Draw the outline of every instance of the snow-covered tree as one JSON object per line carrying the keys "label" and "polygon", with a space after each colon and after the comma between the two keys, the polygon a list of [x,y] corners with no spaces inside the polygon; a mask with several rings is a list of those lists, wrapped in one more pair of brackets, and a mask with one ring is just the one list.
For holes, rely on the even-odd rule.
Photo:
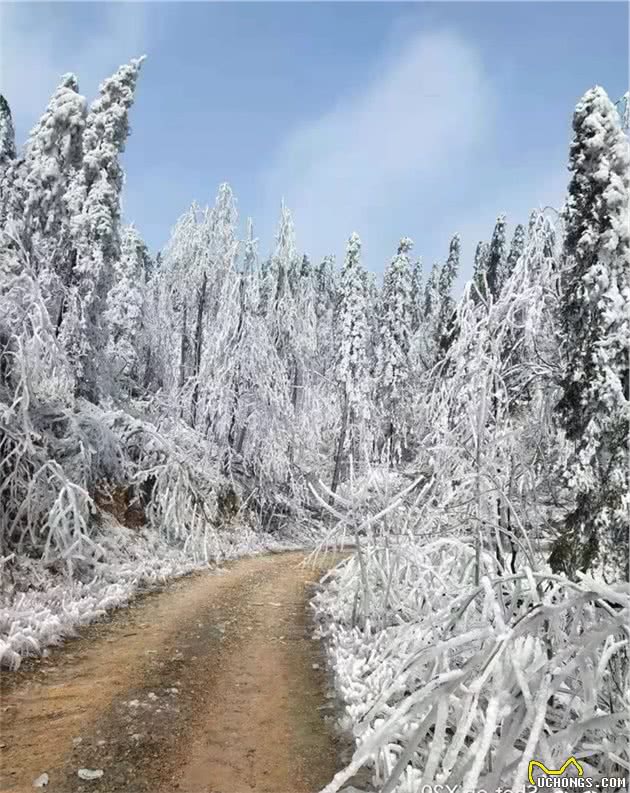
{"label": "snow-covered tree", "polygon": [[411,288],[411,298],[413,309],[413,313],[412,328],[414,333],[418,330],[424,314],[424,295],[422,283],[422,258],[417,258],[412,265]]}
{"label": "snow-covered tree", "polygon": [[521,223],[516,225],[512,240],[509,253],[506,259],[506,264],[502,279],[503,283],[510,277],[513,272],[517,262],[523,253],[525,247],[526,235],[524,226]]}
{"label": "snow-covered tree", "polygon": [[337,345],[335,377],[341,388],[342,416],[335,460],[335,466],[331,488],[334,493],[339,483],[346,449],[356,452],[361,426],[370,416],[369,395],[369,375],[368,348],[369,332],[366,312],[367,302],[365,273],[361,263],[361,242],[358,234],[353,233],[349,239],[341,275],[337,313],[335,319],[335,333]]}
{"label": "snow-covered tree", "polygon": [[325,312],[334,308],[336,296],[335,271],[335,261],[334,257],[329,255],[325,257],[315,271],[315,278],[317,302],[317,311],[318,317],[322,316]]}
{"label": "snow-covered tree", "polygon": [[16,157],[15,138],[14,127],[10,107],[4,96],[0,93],[0,181],[5,170],[11,161]]}
{"label": "snow-covered tree", "polygon": [[562,300],[561,307],[566,361],[557,416],[574,450],[564,470],[567,483],[575,495],[575,506],[567,515],[564,528],[551,554],[551,564],[571,574],[597,566],[610,578],[628,579],[628,527],[629,489],[628,482],[629,384],[628,340],[630,336],[630,237],[628,207],[630,183],[630,159],[627,139],[621,129],[617,111],[601,86],[588,90],[576,107],[573,122],[574,135],[570,151],[569,169],[572,173],[564,215],[566,227],[564,250],[566,259],[561,278]]}
{"label": "snow-covered tree", "polygon": [[85,119],[85,99],[78,92],[78,84],[74,74],[66,74],[54,93],[45,112],[31,132],[20,160],[14,160],[7,172],[8,192],[4,213],[9,226],[9,232],[28,253],[32,266],[41,273],[42,283],[53,314],[58,310],[62,297],[63,289],[68,283],[68,235],[70,215],[66,199],[69,185],[77,169],[81,166],[82,150],[82,136]]}
{"label": "snow-covered tree", "polygon": [[630,130],[630,91],[626,91],[622,98],[617,103],[621,124],[621,127],[627,134]]}
{"label": "snow-covered tree", "polygon": [[[0,230],[4,229],[8,212],[8,204],[10,196],[10,186],[16,157],[15,134],[10,107],[4,96],[0,93]],[[0,238],[0,245],[6,245],[8,241]]]}
{"label": "snow-covered tree", "polygon": [[161,264],[162,300],[165,315],[169,317],[170,333],[171,387],[177,395],[182,415],[193,427],[224,439],[230,422],[231,399],[228,395],[231,379],[224,367],[229,351],[227,347],[235,332],[238,316],[240,276],[236,264],[239,243],[236,236],[237,216],[235,200],[229,184],[221,184],[213,207],[201,209],[195,203],[180,219],[173,230]]}
{"label": "snow-covered tree", "polygon": [[[254,236],[252,220],[248,219],[242,266],[239,276],[238,305],[235,309],[238,316],[232,339],[229,346],[231,381],[229,385],[231,404],[226,441],[227,445],[225,460],[229,462],[233,453],[240,456],[247,447],[250,466],[255,467],[255,460],[260,465],[261,461],[258,456],[260,441],[258,434],[262,423],[260,419],[265,412],[263,394],[270,395],[274,387],[269,388],[269,383],[273,381],[273,374],[270,370],[269,363],[276,360],[275,352],[270,344],[263,317],[257,313],[260,283],[257,251],[258,241]],[[267,427],[270,435],[275,433],[271,422]],[[274,413],[269,411],[268,418]]]}
{"label": "snow-covered tree", "polygon": [[[104,330],[102,320],[106,297],[112,283],[114,263],[120,258],[120,198],[123,182],[123,173],[119,158],[129,133],[128,113],[133,103],[136,84],[143,57],[120,67],[116,73],[101,84],[99,97],[92,103],[88,112],[82,137],[83,156],[80,168],[73,176],[68,189],[67,204],[72,216],[70,227],[72,241],[70,282],[77,298],[80,317],[78,324],[63,319],[60,335],[73,358],[72,362],[77,374],[77,390],[79,394],[92,400],[97,398],[98,351],[105,346]],[[80,340],[71,338],[77,331],[83,336]]]}
{"label": "snow-covered tree", "polygon": [[455,305],[451,292],[458,274],[460,258],[460,238],[457,234],[452,238],[449,248],[449,254],[444,265],[440,270],[438,281],[438,300],[437,319],[435,327],[435,338],[439,356],[447,349],[453,328]]}
{"label": "snow-covered tree", "polygon": [[425,286],[424,294],[423,317],[426,323],[432,316],[434,320],[439,306],[439,293],[440,271],[441,267],[439,262],[434,262]]}
{"label": "snow-covered tree", "polygon": [[473,276],[472,280],[473,284],[472,297],[476,303],[486,299],[488,289],[487,270],[489,251],[489,244],[483,241],[479,241],[476,247],[473,268]]}
{"label": "snow-covered tree", "polygon": [[286,306],[287,297],[290,293],[290,286],[289,279],[291,271],[298,271],[300,265],[297,249],[294,224],[291,213],[287,206],[282,201],[280,217],[276,234],[276,241],[274,253],[269,260],[268,266],[264,268],[264,278],[263,291],[265,303],[265,309],[272,327],[272,332],[278,344],[282,346],[286,341],[286,335],[283,330],[283,310]]}
{"label": "snow-covered tree", "polygon": [[244,243],[243,264],[239,282],[238,305],[235,311],[237,322],[226,350],[227,358],[223,366],[230,377],[228,395],[229,404],[225,458],[230,465],[233,458],[241,459],[247,470],[252,473],[266,490],[288,480],[288,450],[286,441],[290,421],[293,415],[285,363],[279,356],[268,329],[266,317],[259,313],[260,291],[262,284],[257,252],[258,242],[253,233],[253,226],[250,221]]}
{"label": "snow-covered tree", "polygon": [[364,269],[368,334],[368,360],[370,364],[370,376],[373,380],[376,375],[377,359],[381,336],[381,323],[382,307],[381,300],[382,296],[377,281],[376,275]]}
{"label": "snow-covered tree", "polygon": [[502,279],[504,274],[506,254],[506,220],[505,215],[499,215],[497,219],[489,246],[487,255],[486,270],[486,275],[489,292],[495,300],[499,296],[502,284]]}
{"label": "snow-covered tree", "polygon": [[[229,411],[226,407],[225,389],[229,387],[229,375],[224,370],[230,340],[233,336],[238,314],[237,310],[240,280],[236,264],[239,247],[237,236],[238,216],[235,197],[231,188],[226,182],[219,187],[213,208],[203,213],[204,219],[198,228],[199,264],[193,310],[194,326],[192,341],[192,369],[191,420],[194,425],[197,421],[202,422],[206,432],[213,431],[216,435],[225,436]],[[223,396],[217,400],[213,388],[209,387],[213,382]]]}
{"label": "snow-covered tree", "polygon": [[[399,454],[407,431],[409,418],[410,366],[409,355],[413,326],[412,283],[412,269],[409,255],[413,245],[412,240],[404,236],[400,242],[396,256],[392,259],[384,274],[380,321],[380,338],[378,347],[376,372],[377,382],[377,397],[382,413],[385,426],[384,439],[387,446],[387,454],[393,457]],[[437,296],[439,275],[435,271],[435,292]]]}
{"label": "snow-covered tree", "polygon": [[277,228],[275,242],[275,249],[270,261],[270,267],[266,274],[271,283],[270,290],[271,297],[270,318],[278,343],[282,346],[284,338],[282,312],[291,293],[290,286],[290,275],[291,271],[297,272],[299,265],[299,258],[297,248],[295,230],[292,216],[290,211],[283,201],[281,205],[280,217]]}
{"label": "snow-covered tree", "polygon": [[145,244],[134,227],[130,226],[123,230],[120,259],[114,263],[114,271],[113,284],[107,297],[105,316],[107,328],[107,355],[115,384],[129,394],[140,384],[140,375],[139,366],[142,361],[143,314],[146,285],[147,262],[150,258]]}
{"label": "snow-covered tree", "polygon": [[330,370],[334,365],[334,355],[333,324],[337,295],[336,276],[333,256],[326,256],[316,268],[313,275],[315,295],[314,296],[317,331],[317,352],[315,366],[321,377],[327,377]]}

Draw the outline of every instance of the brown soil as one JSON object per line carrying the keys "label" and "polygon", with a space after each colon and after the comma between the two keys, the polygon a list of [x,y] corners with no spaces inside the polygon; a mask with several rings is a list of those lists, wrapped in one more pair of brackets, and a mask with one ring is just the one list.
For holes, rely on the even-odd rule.
{"label": "brown soil", "polygon": [[[143,596],[108,621],[83,630],[80,637],[40,660],[29,662],[17,673],[4,675],[0,711],[1,791],[33,791],[33,781],[46,771],[51,793],[81,793],[85,791],[140,793],[314,793],[326,784],[339,768],[341,747],[326,716],[331,713],[319,643],[311,638],[307,611],[308,589],[334,560],[325,558],[317,569],[300,565],[303,554],[286,554],[241,560],[220,573],[202,572],[173,583],[162,592]],[[104,770],[101,779],[83,782],[76,773],[81,768]]]}

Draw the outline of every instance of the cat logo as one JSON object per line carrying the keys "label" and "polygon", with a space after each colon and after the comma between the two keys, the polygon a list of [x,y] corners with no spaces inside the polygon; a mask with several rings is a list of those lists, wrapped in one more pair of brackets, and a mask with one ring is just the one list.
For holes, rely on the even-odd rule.
{"label": "cat logo", "polygon": [[557,770],[553,770],[549,769],[540,762],[536,760],[531,760],[529,763],[529,780],[532,785],[536,785],[533,774],[534,767],[539,767],[547,776],[559,776],[565,772],[570,765],[574,765],[577,771],[579,777],[583,777],[583,769],[580,763],[576,759],[575,757],[569,757],[567,761],[563,764],[561,768]]}

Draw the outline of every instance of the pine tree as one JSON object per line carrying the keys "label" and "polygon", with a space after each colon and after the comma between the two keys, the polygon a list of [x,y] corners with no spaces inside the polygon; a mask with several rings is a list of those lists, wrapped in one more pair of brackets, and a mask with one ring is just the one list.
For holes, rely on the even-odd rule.
{"label": "pine tree", "polygon": [[286,343],[286,335],[284,331],[283,311],[286,306],[286,301],[291,292],[290,287],[291,274],[297,270],[299,261],[297,252],[294,223],[290,211],[282,201],[280,219],[276,236],[276,244],[275,249],[264,272],[265,279],[264,294],[267,302],[266,311],[272,327],[272,334],[280,348]]}
{"label": "pine tree", "polygon": [[440,270],[438,281],[438,307],[437,320],[435,328],[435,337],[438,348],[438,355],[442,357],[450,344],[449,340],[453,330],[455,306],[451,293],[459,269],[460,255],[460,237],[456,234],[451,241],[449,249],[449,254],[444,266]]}
{"label": "pine tree", "polygon": [[212,336],[212,330],[218,328],[222,330],[232,327],[234,322],[234,297],[238,290],[239,277],[236,262],[239,245],[236,234],[238,219],[235,197],[231,188],[227,183],[221,183],[213,207],[204,209],[196,219],[193,255],[189,262],[190,285],[194,285],[188,296],[188,315],[190,319],[190,376],[192,385],[190,419],[192,426],[201,425],[206,434],[226,416],[217,411],[214,404],[214,396],[209,386],[216,377],[217,368],[223,364],[223,351]]}
{"label": "pine tree", "polygon": [[105,316],[108,334],[107,355],[115,383],[127,394],[131,393],[140,383],[139,365],[142,359],[141,343],[143,323],[144,293],[147,262],[150,258],[145,244],[134,227],[130,226],[123,230],[120,259],[114,264],[114,281],[108,295]]}
{"label": "pine tree", "polygon": [[278,384],[279,389],[287,388],[292,412],[285,417],[287,423],[285,435],[287,439],[286,456],[290,468],[297,453],[301,453],[301,432],[308,409],[305,399],[313,372],[318,340],[315,291],[311,280],[302,280],[300,274],[304,264],[303,257],[298,255],[293,218],[283,201],[276,239],[276,245],[266,277],[269,284],[266,293],[272,297],[267,316],[267,327],[278,357],[284,368],[284,376]]}
{"label": "pine tree", "polygon": [[[225,444],[224,466],[227,471],[231,468],[234,457],[263,481],[286,481],[291,449],[286,440],[292,428],[293,415],[285,360],[281,359],[270,335],[266,316],[260,313],[261,271],[258,264],[257,240],[254,236],[252,222],[247,223],[247,235],[243,245],[243,259],[238,278],[238,290],[235,301],[226,295],[226,307],[213,323],[212,329],[230,339],[220,352],[215,368],[226,374],[225,398],[216,388],[213,402],[219,402],[218,410],[225,416],[218,415],[213,427],[215,440]],[[208,378],[217,380],[216,373],[208,371]]]}
{"label": "pine tree", "polygon": [[[385,271],[382,294],[382,314],[380,320],[380,341],[378,351],[377,374],[378,381],[377,392],[385,423],[385,441],[389,448],[390,457],[399,453],[408,427],[408,417],[410,377],[410,365],[409,354],[413,323],[412,288],[412,272],[409,254],[413,245],[413,241],[406,237],[401,239],[397,253]],[[434,268],[435,291],[437,296],[437,282],[440,274]]]}
{"label": "pine tree", "polygon": [[630,91],[626,91],[622,98],[615,104],[619,106],[619,113],[621,121],[621,127],[627,134],[630,130]]}
{"label": "pine tree", "polygon": [[476,248],[474,260],[473,273],[473,288],[471,293],[473,300],[476,304],[486,299],[488,287],[487,276],[487,269],[489,253],[489,246],[487,242],[479,241]]}
{"label": "pine tree", "polygon": [[373,272],[364,271],[368,333],[368,356],[371,366],[370,373],[373,377],[375,373],[374,368],[376,361],[380,339],[380,320],[382,313],[380,302],[381,297],[378,286],[376,276]]}
{"label": "pine tree", "polygon": [[4,96],[0,93],[0,229],[4,228],[7,216],[11,181],[10,174],[16,157],[15,138],[14,128],[10,108]]}
{"label": "pine tree", "polygon": [[233,249],[236,239],[236,228],[238,220],[238,215],[236,207],[236,200],[232,189],[229,183],[225,182],[220,184],[212,211],[211,243],[220,256],[224,256]]}
{"label": "pine tree", "polygon": [[500,215],[497,219],[489,247],[488,251],[486,267],[486,275],[489,292],[496,301],[500,293],[504,271],[506,254],[506,220],[505,215]]}
{"label": "pine tree", "polygon": [[207,277],[206,313],[208,318],[217,318],[229,303],[228,294],[235,286],[237,282],[236,263],[240,244],[237,238],[238,218],[236,199],[229,183],[222,183],[219,187],[213,207],[204,211],[205,217],[199,228],[201,255],[205,260],[205,273]]}
{"label": "pine tree", "polygon": [[248,217],[247,226],[247,235],[244,246],[243,264],[239,279],[239,294],[238,321],[232,344],[233,365],[232,404],[227,440],[228,452],[227,459],[229,463],[229,452],[234,451],[240,454],[245,439],[244,432],[244,426],[239,429],[238,425],[239,411],[242,391],[251,389],[251,383],[243,372],[242,350],[243,342],[246,340],[251,321],[255,321],[256,307],[257,302],[255,292],[256,285],[257,247],[258,240],[254,236],[252,219]]}
{"label": "pine tree", "polygon": [[74,74],[66,74],[54,93],[43,115],[31,132],[24,148],[23,156],[6,173],[10,188],[6,203],[5,218],[11,224],[12,232],[19,237],[20,245],[29,253],[34,270],[41,273],[48,292],[60,290],[52,281],[68,284],[65,266],[67,259],[69,212],[66,202],[68,187],[75,171],[81,166],[82,150],[82,136],[85,120],[85,99],[78,92],[78,84]]}
{"label": "pine tree", "polygon": [[15,137],[14,129],[10,107],[4,96],[0,93],[0,179],[9,162],[16,158]]}
{"label": "pine tree", "polygon": [[607,577],[628,579],[628,400],[629,396],[628,341],[630,337],[630,240],[628,205],[630,178],[628,141],[621,130],[617,112],[603,89],[596,87],[588,91],[577,105],[573,120],[574,135],[570,151],[569,169],[572,173],[564,215],[566,227],[564,249],[566,264],[561,279],[562,299],[561,310],[567,359],[562,384],[562,396],[557,407],[559,421],[574,449],[565,472],[567,484],[576,495],[574,507],[566,518],[564,529],[555,544],[550,559],[552,566],[571,575],[598,565]]}
{"label": "pine tree", "polygon": [[292,327],[295,319],[294,312],[295,305],[293,299],[294,291],[291,287],[291,281],[297,279],[297,273],[300,265],[297,250],[294,224],[290,211],[282,201],[280,219],[276,236],[276,246],[265,275],[267,281],[266,290],[271,299],[267,314],[271,336],[282,359],[287,362],[287,369],[291,368],[292,345],[293,339]]}
{"label": "pine tree", "polygon": [[[68,350],[81,351],[79,358],[72,361],[77,373],[77,394],[93,400],[97,395],[98,350],[105,346],[102,319],[104,303],[112,282],[114,263],[120,258],[120,198],[123,182],[123,173],[119,158],[129,133],[128,114],[134,100],[134,92],[143,58],[139,58],[122,67],[101,85],[99,97],[93,102],[88,113],[82,138],[83,150],[82,165],[71,182],[68,193],[68,206],[72,214],[71,224],[72,252],[70,263],[72,272],[71,281],[79,301],[80,321],[61,328],[61,337]],[[79,341],[70,339],[69,334],[76,332],[77,326],[85,337]]]}
{"label": "pine tree", "polygon": [[[207,223],[202,224],[200,244],[208,246],[211,264],[208,273],[210,281],[208,287],[209,312],[211,316],[216,316],[220,310],[224,296],[224,288],[230,289],[234,282],[235,264],[238,253],[239,245],[237,238],[238,216],[236,201],[232,188],[228,183],[222,183],[219,187],[212,210],[206,210],[209,214]],[[209,236],[206,244],[204,236],[208,231]]]}
{"label": "pine tree", "polygon": [[518,261],[524,252],[525,244],[525,227],[521,224],[517,224],[511,243],[510,250],[506,260],[506,264],[504,273],[502,277],[502,284],[511,276]]}
{"label": "pine tree", "polygon": [[423,315],[423,299],[422,276],[422,259],[418,258],[412,265],[411,288],[411,298],[413,314],[412,319],[412,329],[415,334],[421,323]]}
{"label": "pine tree", "polygon": [[336,293],[334,262],[334,257],[329,255],[325,257],[316,269],[315,274],[316,303],[318,318],[328,311],[334,308]]}
{"label": "pine tree", "polygon": [[352,450],[356,449],[360,433],[360,423],[369,417],[368,392],[368,378],[369,368],[367,352],[368,332],[366,309],[367,301],[364,271],[360,261],[361,243],[359,236],[354,232],[349,239],[341,278],[338,309],[335,323],[338,347],[336,357],[335,377],[342,391],[342,418],[331,490],[335,492],[340,480],[343,461],[347,447]]}
{"label": "pine tree", "polygon": [[424,290],[424,298],[423,315],[426,323],[431,318],[435,319],[439,305],[440,263],[434,262]]}
{"label": "pine tree", "polygon": [[300,272],[300,276],[303,281],[307,281],[311,279],[313,275],[313,270],[310,259],[308,255],[304,254],[302,260]]}
{"label": "pine tree", "polygon": [[314,291],[314,308],[315,312],[317,341],[316,370],[323,377],[327,377],[330,370],[334,365],[334,354],[333,325],[337,293],[334,264],[334,257],[327,255],[315,270],[313,275]]}

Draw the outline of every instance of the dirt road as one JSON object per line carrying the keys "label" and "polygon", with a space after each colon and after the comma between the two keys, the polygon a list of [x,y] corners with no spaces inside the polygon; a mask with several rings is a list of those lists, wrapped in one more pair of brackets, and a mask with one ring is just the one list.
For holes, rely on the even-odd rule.
{"label": "dirt road", "polygon": [[[13,675],[4,675],[0,730],[2,768],[1,791],[33,791],[33,781],[47,772],[49,793],[115,792],[136,793],[314,793],[329,781],[339,766],[340,747],[324,716],[331,713],[319,643],[311,639],[306,605],[309,586],[319,578],[323,570],[300,566],[302,554],[285,554],[238,561],[221,573],[202,572],[169,585],[164,591],[144,596],[106,622],[89,627],[78,638]],[[78,769],[103,770],[101,778],[85,781],[78,777]]]}

